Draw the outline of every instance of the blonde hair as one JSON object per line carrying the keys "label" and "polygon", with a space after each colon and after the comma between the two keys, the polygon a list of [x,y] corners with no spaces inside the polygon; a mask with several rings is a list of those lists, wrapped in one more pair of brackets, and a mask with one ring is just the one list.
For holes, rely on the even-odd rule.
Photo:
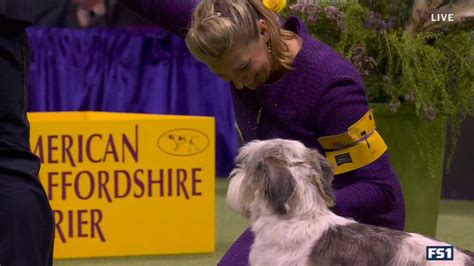
{"label": "blonde hair", "polygon": [[292,59],[284,40],[290,39],[296,35],[292,32],[281,28],[277,15],[265,7],[260,0],[202,0],[193,13],[191,25],[185,39],[188,48],[194,57],[206,63],[211,63],[228,51],[237,45],[245,44],[257,39],[259,34],[257,26],[257,20],[262,19],[265,21],[269,35],[269,39],[271,50],[271,56],[283,67],[288,70],[292,69]]}

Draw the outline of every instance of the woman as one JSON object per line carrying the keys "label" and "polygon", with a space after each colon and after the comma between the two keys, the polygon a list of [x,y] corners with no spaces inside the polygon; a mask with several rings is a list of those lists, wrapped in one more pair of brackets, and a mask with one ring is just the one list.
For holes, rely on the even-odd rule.
{"label": "woman", "polygon": [[[325,44],[311,37],[308,30],[299,18],[291,17],[280,26],[279,19],[258,0],[202,0],[198,5],[193,1],[135,1],[135,7],[159,25],[177,33],[186,33],[186,42],[190,51],[197,59],[206,63],[213,72],[230,82],[237,122],[244,140],[279,138],[297,139],[307,146],[316,148],[330,156],[335,153],[336,173],[333,185],[337,202],[333,210],[338,215],[354,218],[359,222],[403,230],[405,221],[405,208],[399,180],[391,167],[388,154],[383,147],[383,142],[375,130],[369,131],[362,130],[360,139],[352,142],[343,141],[339,143],[333,142],[351,134],[355,128],[368,121],[367,129],[371,128],[373,121],[369,109],[363,81],[351,64]],[[254,238],[248,229],[234,244],[221,261],[220,265],[246,265],[250,246]],[[364,151],[359,157],[351,157],[354,146]],[[371,152],[378,142],[382,152],[374,156]],[[332,141],[336,148],[327,147]]]}

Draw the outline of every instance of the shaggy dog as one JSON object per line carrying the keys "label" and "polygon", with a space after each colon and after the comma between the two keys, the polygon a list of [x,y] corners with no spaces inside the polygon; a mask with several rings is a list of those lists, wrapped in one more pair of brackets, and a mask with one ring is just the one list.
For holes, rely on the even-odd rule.
{"label": "shaggy dog", "polygon": [[427,246],[450,246],[450,245],[418,234],[399,231],[358,223],[354,220],[338,216],[329,210],[335,203],[331,187],[333,177],[331,164],[315,150],[307,148],[301,143],[297,141],[278,139],[264,141],[253,141],[241,148],[235,162],[236,166],[230,174],[230,182],[227,194],[227,203],[231,209],[249,219],[255,240],[252,246],[249,259],[251,265],[273,266],[280,265],[319,265],[328,266],[345,265],[349,266],[422,265],[474,265],[474,256],[473,252],[453,249],[453,261],[427,261]]}

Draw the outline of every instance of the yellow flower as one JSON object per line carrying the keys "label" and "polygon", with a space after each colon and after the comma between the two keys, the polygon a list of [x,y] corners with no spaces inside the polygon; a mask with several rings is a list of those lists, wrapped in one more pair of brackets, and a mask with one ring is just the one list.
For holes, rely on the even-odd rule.
{"label": "yellow flower", "polygon": [[281,12],[287,5],[287,0],[263,0],[263,3],[265,7],[274,12]]}

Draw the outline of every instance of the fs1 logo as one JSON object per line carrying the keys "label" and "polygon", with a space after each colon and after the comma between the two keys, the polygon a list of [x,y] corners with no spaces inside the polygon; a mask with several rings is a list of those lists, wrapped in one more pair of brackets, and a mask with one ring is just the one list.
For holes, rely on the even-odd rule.
{"label": "fs1 logo", "polygon": [[426,256],[427,260],[439,260],[443,261],[448,260],[453,260],[454,254],[453,246],[427,246],[426,252]]}

